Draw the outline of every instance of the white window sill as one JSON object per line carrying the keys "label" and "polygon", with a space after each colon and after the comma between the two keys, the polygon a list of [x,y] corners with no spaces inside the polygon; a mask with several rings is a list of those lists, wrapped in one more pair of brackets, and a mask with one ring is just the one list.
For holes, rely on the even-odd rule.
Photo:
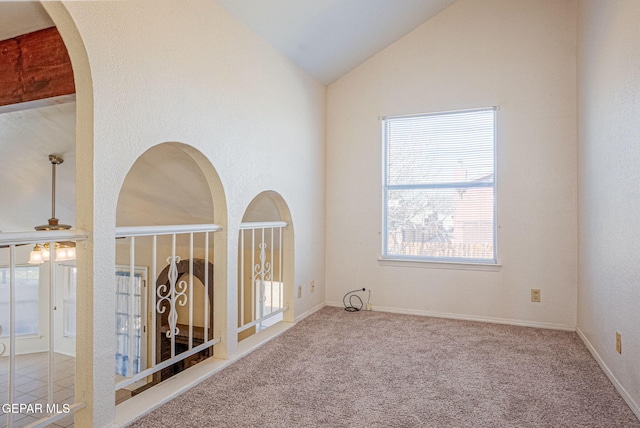
{"label": "white window sill", "polygon": [[502,270],[502,265],[499,263],[494,264],[482,263],[474,263],[452,262],[426,260],[408,259],[386,258],[381,257],[377,259],[381,266],[407,267],[418,268],[430,268],[443,269],[464,270],[487,271],[495,272]]}

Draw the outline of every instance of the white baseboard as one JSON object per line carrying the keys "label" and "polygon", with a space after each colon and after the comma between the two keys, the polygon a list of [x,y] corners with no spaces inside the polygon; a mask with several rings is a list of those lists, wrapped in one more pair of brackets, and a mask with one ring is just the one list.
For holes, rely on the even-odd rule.
{"label": "white baseboard", "polygon": [[327,304],[323,302],[323,303],[320,304],[303,313],[295,318],[295,323],[297,323],[318,311],[327,305]]}
{"label": "white baseboard", "polygon": [[[575,326],[562,324],[551,323],[523,320],[499,318],[449,313],[411,309],[406,309],[390,307],[386,307],[374,305],[372,310],[376,311],[402,314],[434,317],[441,318],[461,320],[482,322],[530,327],[568,331],[576,331]],[[343,307],[343,302],[327,302],[327,306]]]}
{"label": "white baseboard", "polygon": [[625,401],[627,403],[638,419],[640,419],[640,405],[635,402],[633,398],[621,384],[613,373],[581,330],[577,326],[576,332],[608,378]]}

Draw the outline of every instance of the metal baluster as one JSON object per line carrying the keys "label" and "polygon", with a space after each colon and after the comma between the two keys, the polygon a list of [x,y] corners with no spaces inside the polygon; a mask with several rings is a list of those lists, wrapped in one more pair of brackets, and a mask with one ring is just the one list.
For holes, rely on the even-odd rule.
{"label": "metal baluster", "polygon": [[241,321],[240,323],[240,327],[244,326],[245,322],[244,309],[245,280],[244,276],[245,264],[245,259],[244,236],[244,229],[241,229],[240,245],[241,247],[241,263],[240,274],[241,278],[240,283],[240,317]]}
{"label": "metal baluster", "polygon": [[251,289],[251,312],[252,316],[251,321],[253,321],[256,319],[255,304],[255,275],[253,274],[254,270],[255,262],[255,229],[252,229],[252,240],[251,251],[252,261],[251,265],[252,269],[251,282],[252,280]]}
{"label": "metal baluster", "polygon": [[[272,274],[270,285],[270,313],[274,311],[274,307],[273,298],[274,300],[273,285],[274,279]],[[273,266],[274,256],[274,229],[275,228],[271,227],[271,260],[270,258],[272,267]]]}
{"label": "metal baluster", "polygon": [[[265,229],[264,226],[261,230],[261,242],[260,246],[261,250],[260,258],[261,262],[259,297],[258,319],[264,317],[264,309],[265,303],[264,299],[265,289],[265,279],[264,275],[265,257],[264,249],[266,244],[265,243]],[[259,327],[262,327],[261,323]]]}
{"label": "metal baluster", "polygon": [[193,345],[193,233],[190,233],[190,248],[189,271],[189,337],[188,350],[192,349]]}
{"label": "metal baluster", "polygon": [[279,306],[280,309],[284,307],[284,285],[282,281],[283,249],[283,228],[279,227],[279,276],[278,280],[279,284],[279,295],[280,299]]}
{"label": "metal baluster", "polygon": [[48,362],[48,403],[53,405],[54,393],[54,318],[56,306],[55,297],[55,265],[56,251],[54,242],[50,242],[49,245],[50,252],[49,269],[49,336],[48,345],[49,349]]}
{"label": "metal baluster", "polygon": [[133,367],[134,353],[134,321],[135,315],[134,310],[135,288],[135,237],[132,236],[130,243],[130,266],[129,289],[129,306],[128,310],[129,314],[129,345],[128,378],[134,375]]}
{"label": "metal baluster", "polygon": [[204,342],[208,341],[209,313],[209,282],[208,273],[209,243],[209,232],[205,232],[205,285],[204,314]]}
{"label": "metal baluster", "polygon": [[[15,352],[16,343],[15,340],[15,319],[16,315],[15,306],[15,267],[16,263],[15,254],[15,245],[10,245],[10,325],[10,349],[9,372],[9,404],[14,403],[15,395],[15,375],[16,371]],[[13,415],[10,411],[7,416],[8,420],[8,427],[11,428],[13,425]]]}
{"label": "metal baluster", "polygon": [[150,280],[150,288],[152,296],[151,317],[151,323],[150,330],[152,341],[151,351],[152,354],[151,359],[152,363],[151,365],[153,368],[156,364],[156,309],[156,291],[157,283],[156,285],[157,277],[157,235],[153,235],[152,254],[152,272],[153,270],[152,283]]}
{"label": "metal baluster", "polygon": [[[171,303],[170,312],[171,317],[171,312],[176,310],[175,305],[175,292],[176,280],[171,281],[170,290],[170,305]],[[171,322],[169,322],[171,345],[171,357],[175,357],[175,332],[174,327]],[[171,263],[175,265],[176,263],[176,235],[175,232],[172,236],[172,258]]]}

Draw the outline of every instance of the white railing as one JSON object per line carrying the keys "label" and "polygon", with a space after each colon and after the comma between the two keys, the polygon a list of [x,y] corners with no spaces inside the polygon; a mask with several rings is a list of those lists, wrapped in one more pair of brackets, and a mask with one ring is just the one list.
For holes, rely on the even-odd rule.
{"label": "white railing", "polygon": [[237,333],[239,333],[255,326],[260,329],[264,323],[282,313],[287,309],[284,304],[283,257],[283,229],[287,226],[287,222],[279,221],[273,222],[244,222],[240,224],[239,251],[239,312]]}
{"label": "white railing", "polygon": [[[0,251],[4,252],[8,251],[9,287],[9,338],[7,347],[6,340],[0,343],[0,360],[6,358],[7,348],[9,368],[8,373],[8,401],[4,403],[2,411],[6,414],[6,421],[9,428],[14,427],[16,414],[25,413],[47,415],[27,426],[32,428],[46,426],[67,417],[84,407],[84,403],[78,402],[64,405],[54,402],[55,363],[54,359],[55,351],[54,341],[55,331],[54,312],[56,308],[55,292],[56,288],[56,274],[55,269],[56,263],[49,262],[48,296],[47,309],[46,313],[48,326],[47,336],[47,376],[37,380],[45,383],[47,387],[47,399],[45,404],[38,400],[32,403],[24,403],[20,400],[16,401],[17,371],[16,359],[17,355],[16,330],[16,269],[19,264],[16,253],[16,248],[23,245],[48,244],[50,260],[56,260],[56,243],[63,242],[68,243],[86,240],[87,236],[85,232],[77,230],[17,232],[0,233]],[[3,330],[0,325],[0,335]]]}
{"label": "white railing", "polygon": [[[122,377],[115,384],[116,391],[143,380],[149,376],[219,343],[221,338],[213,338],[213,290],[212,265],[209,261],[213,242],[209,235],[222,229],[214,224],[195,225],[128,227],[116,227],[116,251],[117,263],[126,264],[129,278],[127,308],[128,321],[122,324],[129,342],[122,347],[128,352]],[[149,355],[143,364],[134,366],[134,350],[145,348],[144,344],[134,342],[143,336],[150,338]],[[148,292],[142,291],[136,276],[140,269],[139,264],[150,266],[150,288]],[[202,301],[198,302],[194,288],[194,279],[199,279],[204,288]],[[140,326],[147,321],[144,300],[148,299],[149,328]],[[165,349],[168,343],[170,353],[166,359],[159,351],[164,344]],[[158,272],[159,263],[166,263],[162,272]],[[195,318],[199,318],[201,326],[196,324]],[[142,306],[134,309],[134,302]],[[183,275],[187,275],[187,280],[182,280]]]}

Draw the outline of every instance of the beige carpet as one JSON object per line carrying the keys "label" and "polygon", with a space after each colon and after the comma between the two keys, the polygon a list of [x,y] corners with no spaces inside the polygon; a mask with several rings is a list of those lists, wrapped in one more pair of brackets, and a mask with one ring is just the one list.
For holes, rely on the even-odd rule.
{"label": "beige carpet", "polygon": [[271,342],[136,422],[133,427],[516,427],[640,427],[640,423],[603,373],[575,333],[510,326],[373,312],[349,313],[337,308],[324,308]]}

